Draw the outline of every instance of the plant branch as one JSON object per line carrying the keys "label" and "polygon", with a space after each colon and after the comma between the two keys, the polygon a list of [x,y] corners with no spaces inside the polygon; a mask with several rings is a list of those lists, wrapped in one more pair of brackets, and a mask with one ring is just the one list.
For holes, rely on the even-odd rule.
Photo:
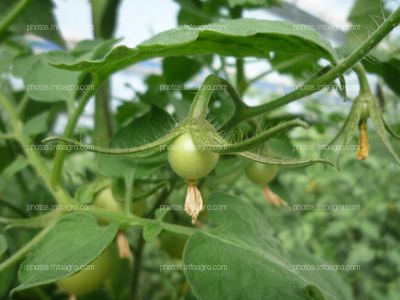
{"label": "plant branch", "polygon": [[0,272],[4,271],[4,270],[20,261],[27,253],[43,239],[54,226],[56,224],[56,220],[55,220],[51,222],[45,227],[33,238],[16,252],[0,264]]}
{"label": "plant branch", "polygon": [[246,151],[259,145],[263,143],[267,140],[277,135],[282,132],[295,127],[301,127],[306,128],[309,126],[306,122],[299,120],[292,120],[287,122],[283,122],[269,129],[264,131],[257,135],[240,142],[229,145],[227,145],[216,150],[217,153],[234,153],[239,152]]}
{"label": "plant branch", "polygon": [[23,217],[27,217],[27,213],[23,210],[17,206],[0,197],[0,203],[5,206],[7,207],[11,210],[17,213],[21,216]]}
{"label": "plant branch", "polygon": [[22,0],[17,3],[5,17],[0,23],[0,37],[2,37],[7,30],[10,25],[17,19],[29,4],[30,4],[31,0]]}
{"label": "plant branch", "polygon": [[[137,242],[137,247],[135,252],[134,250],[134,258],[135,256],[132,278],[132,289],[131,291],[132,299],[137,299],[138,289],[140,281],[140,271],[142,263],[143,250],[145,245],[145,241],[143,235],[143,231],[139,235]],[[146,215],[146,217],[153,217],[156,210],[159,206],[167,200],[172,191],[176,181],[172,181],[170,188],[164,188],[153,207],[151,209]]]}
{"label": "plant branch", "polygon": [[19,118],[22,118],[24,114],[30,99],[28,94],[29,93],[25,92],[19,104],[18,105],[17,113]]}
{"label": "plant branch", "polygon": [[134,299],[138,299],[138,291],[140,275],[141,265],[142,267],[142,262],[143,250],[145,245],[145,241],[143,237],[143,231],[141,228],[137,241],[137,247],[134,252],[134,264],[132,273],[131,292],[131,299],[136,300]]}
{"label": "plant branch", "polygon": [[[141,228],[147,225],[152,225],[156,224],[162,226],[164,230],[175,233],[180,234],[187,236],[191,235],[197,231],[195,228],[182,226],[169,223],[159,222],[161,221],[150,219],[144,218],[132,215],[128,215],[123,213],[111,211],[103,209],[98,208],[94,208],[93,213],[99,218],[106,221],[118,223],[121,229],[132,227],[137,227]],[[86,211],[88,211],[84,209],[80,209]],[[77,210],[80,210],[78,207]]]}
{"label": "plant branch", "polygon": [[51,176],[51,172],[42,158],[38,153],[38,152],[30,148],[30,143],[28,139],[23,132],[23,126],[21,122],[18,118],[17,111],[14,105],[0,93],[0,103],[4,108],[7,112],[12,126],[14,131],[15,136],[26,156],[30,164],[35,170],[38,175],[42,180],[46,186],[48,190],[52,193],[57,202],[61,204],[70,204],[74,203],[73,199],[68,195],[64,189],[60,188],[53,188],[50,180]]}
{"label": "plant branch", "polygon": [[237,110],[232,118],[226,126],[228,128],[248,119],[267,112],[309,95],[321,90],[360,60],[364,58],[367,53],[371,50],[388,34],[400,23],[400,6],[355,50],[338,64],[326,73],[319,77],[314,78],[295,90],[279,98],[259,106],[253,107],[245,107]]}
{"label": "plant branch", "polygon": [[[65,129],[63,137],[66,138],[72,138],[75,128],[82,113],[87,104],[90,99],[95,93],[99,86],[100,82],[96,79],[93,83],[94,87],[92,90],[89,90],[84,93],[81,98],[78,105],[75,110],[69,118]],[[55,156],[51,182],[54,187],[59,186],[60,182],[61,182],[62,170],[65,158],[66,152],[58,150]]]}
{"label": "plant branch", "polygon": [[239,95],[242,96],[244,92],[246,84],[245,70],[244,65],[244,59],[242,58],[237,58],[236,61],[236,88],[238,92]]}
{"label": "plant branch", "polygon": [[372,94],[371,93],[371,90],[369,84],[365,69],[364,68],[361,63],[357,63],[353,68],[353,69],[356,74],[360,85],[360,89],[359,94],[368,93]]}
{"label": "plant branch", "polygon": [[192,103],[189,113],[189,118],[205,118],[207,111],[208,105],[211,97],[214,91],[219,90],[223,90],[227,92],[232,98],[236,106],[236,110],[245,107],[245,105],[236,91],[230,83],[226,80],[214,75],[209,75],[205,80],[198,92],[196,94]]}

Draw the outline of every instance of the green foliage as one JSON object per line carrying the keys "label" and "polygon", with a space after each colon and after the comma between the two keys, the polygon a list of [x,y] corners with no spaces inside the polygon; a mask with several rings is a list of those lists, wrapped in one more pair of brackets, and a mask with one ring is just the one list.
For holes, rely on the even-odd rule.
{"label": "green foliage", "polygon": [[22,264],[19,273],[20,285],[13,290],[14,292],[55,281],[66,277],[77,271],[73,267],[87,265],[105,249],[115,236],[117,228],[114,223],[102,228],[98,227],[95,220],[92,216],[80,213],[68,215],[61,219],[58,223],[48,234]]}
{"label": "green foliage", "polygon": [[250,19],[239,19],[210,24],[210,28],[205,29],[199,28],[179,28],[160,33],[132,49],[122,46],[115,48],[103,60],[93,61],[78,60],[74,62],[59,56],[52,58],[51,62],[61,68],[77,71],[95,71],[101,77],[105,77],[112,73],[122,69],[137,62],[155,57],[162,57],[174,55],[202,55],[210,53],[214,53],[226,56],[237,56],[268,57],[270,51],[288,53],[302,52],[325,58],[335,63],[337,59],[334,51],[327,40],[310,28],[298,31],[292,24],[281,21],[273,21]]}
{"label": "green foliage", "polygon": [[[21,2],[27,2],[26,8],[22,10],[20,14],[8,28],[9,34],[24,34],[28,32],[39,36],[43,38],[54,42],[63,47],[64,42],[58,31],[56,30],[57,23],[52,11],[54,7],[51,0],[33,1],[27,0],[29,1],[18,1]],[[16,6],[16,1],[10,0],[5,0],[0,2],[0,19],[4,19],[11,9]]]}

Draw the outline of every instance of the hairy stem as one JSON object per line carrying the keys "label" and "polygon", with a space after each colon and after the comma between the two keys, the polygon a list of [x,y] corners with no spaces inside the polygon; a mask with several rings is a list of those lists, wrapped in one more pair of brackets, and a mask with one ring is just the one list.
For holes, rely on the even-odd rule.
{"label": "hairy stem", "polygon": [[223,90],[229,94],[234,102],[237,108],[241,108],[245,106],[240,97],[232,85],[227,81],[217,76],[213,75],[209,75],[205,80],[199,91],[196,94],[192,103],[189,113],[189,118],[205,118],[207,112],[207,108],[211,97],[214,91],[219,90],[219,91]]}
{"label": "hairy stem", "polygon": [[360,89],[359,94],[367,93],[371,93],[371,91],[367,77],[366,72],[364,68],[361,63],[357,63],[353,68],[353,69],[356,74],[360,85]]}
{"label": "hairy stem", "polygon": [[134,263],[132,275],[131,290],[131,299],[136,300],[134,299],[138,299],[139,286],[140,280],[140,273],[142,264],[142,260],[143,252],[145,244],[145,240],[144,240],[142,230],[139,231],[141,231],[138,237],[137,242],[137,246],[134,252]]}
{"label": "hairy stem", "polygon": [[0,38],[2,37],[8,28],[21,14],[29,4],[30,4],[31,0],[21,0],[16,4],[0,23]]}
{"label": "hairy stem", "polygon": [[93,135],[93,141],[95,145],[103,146],[107,144],[112,136],[113,128],[112,119],[110,115],[110,109],[109,104],[111,89],[109,81],[105,81],[101,87],[98,90],[95,97],[95,123]]}
{"label": "hairy stem", "polygon": [[18,117],[21,118],[22,118],[28,105],[30,99],[28,94],[29,93],[25,92],[18,106],[17,113],[18,111]]}
{"label": "hairy stem", "polygon": [[237,58],[236,61],[236,87],[239,95],[241,96],[243,95],[246,83],[246,80],[244,64],[244,59],[242,58]]}
{"label": "hairy stem", "polygon": [[399,7],[355,50],[338,64],[322,76],[315,78],[291,92],[277,99],[259,106],[242,108],[236,111],[235,114],[226,127],[231,127],[241,122],[256,116],[267,112],[314,93],[321,90],[342,74],[360,60],[364,58],[367,53],[371,50],[388,34],[399,24],[400,20],[400,7]]}
{"label": "hairy stem", "polygon": [[52,174],[44,161],[37,151],[31,149],[29,139],[24,135],[23,130],[23,126],[17,115],[17,111],[14,105],[0,93],[0,103],[8,114],[11,124],[13,128],[16,139],[19,143],[30,164],[34,169],[47,188],[53,195],[57,202],[64,205],[74,203],[73,199],[68,195],[64,189],[60,188],[54,188],[51,183],[50,179]]}
{"label": "hairy stem", "polygon": [[241,142],[235,143],[228,146],[222,147],[216,150],[217,153],[232,153],[246,151],[259,145],[263,143],[270,138],[289,129],[296,127],[301,127],[306,128],[309,126],[304,121],[298,120],[290,120],[292,121],[285,122],[277,125],[253,137],[247,139]]}
{"label": "hairy stem", "polygon": [[[76,126],[80,117],[90,98],[92,97],[99,86],[98,80],[95,80],[93,89],[88,91],[82,95],[78,105],[75,110],[69,118],[65,129],[63,137],[68,138],[72,137]],[[62,170],[65,158],[66,152],[58,150],[55,156],[51,182],[53,186],[59,186],[60,182],[61,182]]]}

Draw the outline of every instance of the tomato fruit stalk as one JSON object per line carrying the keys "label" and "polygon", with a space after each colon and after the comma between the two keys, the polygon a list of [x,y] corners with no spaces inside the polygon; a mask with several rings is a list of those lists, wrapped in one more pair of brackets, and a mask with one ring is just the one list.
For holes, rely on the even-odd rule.
{"label": "tomato fruit stalk", "polygon": [[191,134],[188,132],[181,135],[173,141],[173,143],[169,146],[168,155],[168,159],[172,169],[178,175],[186,179],[188,186],[185,202],[185,211],[192,217],[192,223],[195,223],[198,215],[203,208],[203,202],[201,194],[197,187],[197,183],[198,179],[205,177],[214,169],[219,159],[219,154],[197,147],[194,142]]}

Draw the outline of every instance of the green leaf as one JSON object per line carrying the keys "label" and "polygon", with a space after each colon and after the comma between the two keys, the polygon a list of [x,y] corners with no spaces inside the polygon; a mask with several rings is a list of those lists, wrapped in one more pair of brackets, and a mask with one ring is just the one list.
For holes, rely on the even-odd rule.
{"label": "green leaf", "polygon": [[29,71],[24,78],[24,82],[28,95],[35,100],[47,102],[53,102],[67,100],[73,98],[76,93],[76,90],[78,86],[80,73],[57,69],[43,60],[39,60],[33,64]]}
{"label": "green leaf", "polygon": [[301,54],[295,55],[291,55],[280,53],[273,57],[270,61],[272,68],[282,74],[289,74],[297,78],[302,79],[306,78],[315,71],[318,67],[318,58],[307,55]]}
{"label": "green leaf", "polygon": [[26,56],[22,56],[16,59],[13,65],[13,75],[17,77],[23,77],[24,83],[29,96],[33,99],[46,102],[52,102],[73,99],[78,92],[83,92],[95,88],[89,84],[83,84],[79,81],[81,77],[82,73],[58,69],[48,63],[49,60],[53,61],[60,60],[65,61],[86,60],[90,60],[102,58],[115,44],[119,40],[113,39],[103,41],[101,40],[84,40],[80,42],[72,49],[68,51],[52,51],[45,54]]}
{"label": "green leaf", "polygon": [[351,265],[364,264],[372,262],[375,256],[375,250],[371,248],[368,244],[360,243],[356,243],[351,246],[351,249],[348,257],[346,263]]}
{"label": "green leaf", "polygon": [[24,78],[28,73],[33,64],[34,64],[38,61],[44,56],[42,55],[28,55],[26,56],[20,56],[16,58],[13,62],[12,67],[12,75],[15,77],[20,78]]}
{"label": "green leaf", "polygon": [[384,1],[380,0],[355,0],[348,19],[355,26],[350,28],[348,32],[348,36],[350,43],[354,45],[358,45],[367,38],[369,33],[373,32],[379,25],[379,23],[382,23],[387,16],[387,12],[384,8]]}
{"label": "green leaf", "polygon": [[27,136],[33,136],[47,131],[50,119],[51,113],[50,111],[44,111],[35,116],[28,120],[24,126],[23,131],[23,133]]}
{"label": "green leaf", "polygon": [[[103,252],[114,238],[117,232],[117,226],[113,223],[106,226],[100,227],[93,216],[85,213],[72,213],[63,217],[47,235],[31,252],[21,266],[19,274],[20,285],[13,290],[12,293],[56,281],[75,273],[74,266],[83,266],[88,264]],[[49,270],[37,271],[41,266]],[[63,268],[56,268],[57,265]],[[33,270],[34,266],[37,270]]]}
{"label": "green leaf", "polygon": [[[352,299],[352,295],[350,287],[345,283],[341,276],[337,272],[333,272],[330,268],[334,268],[337,267],[322,260],[313,253],[312,253],[306,248],[300,245],[296,245],[289,253],[290,259],[295,266],[296,264],[296,271],[302,276],[314,284],[306,287],[306,292],[310,297],[310,299],[318,299],[316,300],[324,299],[321,294],[321,292],[316,286],[323,290],[327,291],[331,294],[336,296],[337,299],[344,299],[348,300]],[[327,268],[329,270],[308,270],[307,267],[316,268],[319,266]]]}
{"label": "green leaf", "polygon": [[240,6],[241,7],[266,7],[279,4],[281,0],[227,0],[229,6],[232,7]]}
{"label": "green leaf", "polygon": [[161,222],[165,217],[168,213],[169,211],[165,209],[160,209],[160,208],[155,211],[155,219]]}
{"label": "green leaf", "polygon": [[379,106],[376,102],[375,98],[371,96],[371,97],[368,102],[368,107],[371,119],[376,131],[384,146],[389,153],[394,159],[399,165],[400,163],[400,158],[396,153],[390,141],[388,132],[383,121],[382,115],[381,115]]}
{"label": "green leaf", "polygon": [[[112,139],[109,148],[123,148],[140,146],[157,140],[161,136],[165,135],[173,126],[173,120],[166,112],[154,106],[151,111],[145,115],[132,121],[132,122],[118,131]],[[149,174],[160,167],[166,162],[166,158],[165,153],[152,158],[147,158],[135,159],[127,155],[125,156],[120,156],[100,155],[98,161],[99,169],[104,173],[113,177],[123,177],[134,169],[134,174],[135,178],[139,178]]]}
{"label": "green leaf", "polygon": [[290,23],[279,21],[248,19],[238,19],[209,24],[206,28],[179,28],[163,32],[142,43],[135,48],[131,49],[124,46],[114,48],[103,60],[91,61],[77,61],[73,63],[61,60],[53,61],[58,67],[78,71],[95,71],[102,79],[110,74],[138,62],[156,57],[214,54],[242,57],[248,56],[262,58],[268,57],[271,51],[278,53],[308,53],[317,57],[326,58],[334,64],[337,60],[335,52],[327,40],[309,27],[298,29]]}
{"label": "green leaf", "polygon": [[0,257],[4,255],[8,248],[7,242],[5,236],[1,234],[0,237]]}
{"label": "green leaf", "polygon": [[14,59],[18,54],[18,50],[9,46],[5,45],[1,47],[0,48],[0,73],[8,72],[11,65]]}
{"label": "green leaf", "polygon": [[272,230],[260,212],[247,203],[233,196],[221,193],[213,193],[210,200],[211,204],[227,205],[227,210],[215,210],[209,211],[209,218],[220,226],[208,232],[198,232],[191,236],[186,245],[184,253],[184,264],[199,268],[203,266],[221,269],[217,270],[207,270],[200,271],[195,268],[185,269],[185,275],[193,290],[195,296],[200,299],[310,299],[306,294],[306,288],[311,285],[315,286],[328,299],[343,299],[334,296],[314,283],[295,272],[286,252],[282,248],[280,244],[272,235]]}
{"label": "green leaf", "polygon": [[[391,89],[400,97],[400,87],[398,83],[398,79],[400,76],[400,58],[394,57],[386,58],[382,57],[383,55],[378,55],[378,49],[373,52],[375,53],[370,55],[369,59],[363,60],[363,64],[368,71],[376,74],[380,76]],[[384,50],[379,49],[382,53]]]}
{"label": "green leaf", "polygon": [[8,165],[6,169],[2,172],[2,178],[7,179],[7,180],[11,178],[14,175],[27,167],[29,164],[28,160],[25,157],[21,155],[19,155],[12,163]]}
{"label": "green leaf", "polygon": [[[63,47],[64,42],[60,34],[60,30],[57,26],[56,20],[53,14],[53,4],[51,0],[44,0],[38,1],[32,0],[25,9],[9,28],[9,31],[13,33],[22,35],[27,33],[34,34],[43,38],[54,42]],[[16,0],[2,0],[0,3],[0,19],[3,19],[9,11],[15,4]]]}
{"label": "green leaf", "polygon": [[119,4],[120,4],[120,0],[92,0],[90,1],[92,12],[92,18],[95,30],[95,36],[107,39],[108,38],[112,37],[115,28],[116,20],[117,13]]}
{"label": "green leaf", "polygon": [[190,58],[184,57],[167,57],[163,60],[162,65],[163,71],[163,75],[167,84],[183,84],[198,72],[199,72],[202,66],[200,62]]}
{"label": "green leaf", "polygon": [[76,200],[80,203],[83,204],[89,204],[92,202],[94,194],[96,190],[96,183],[89,183],[78,188],[75,193],[74,198]]}
{"label": "green leaf", "polygon": [[[0,298],[2,299],[6,299],[6,294],[8,290],[10,285],[14,279],[15,273],[15,266],[8,268],[0,273]],[[0,262],[2,262],[6,257],[6,252],[8,248],[7,240],[6,239],[4,235],[0,235]]]}

